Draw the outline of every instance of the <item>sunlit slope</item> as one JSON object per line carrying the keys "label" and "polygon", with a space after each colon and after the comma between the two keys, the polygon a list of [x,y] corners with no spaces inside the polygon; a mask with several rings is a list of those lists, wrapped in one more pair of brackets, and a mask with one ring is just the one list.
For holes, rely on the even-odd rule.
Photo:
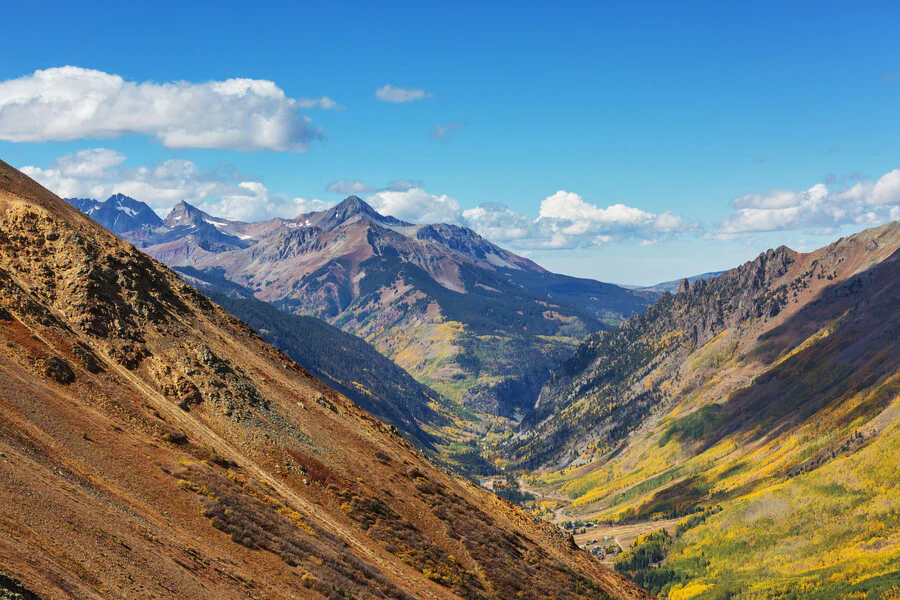
{"label": "sunlit slope", "polygon": [[[570,363],[565,382],[548,396],[562,405],[536,425],[538,431],[567,431],[582,436],[550,449],[523,435],[514,449],[525,459],[529,447],[544,460],[573,462],[567,469],[547,472],[538,482],[573,499],[574,516],[629,521],[682,517],[687,519],[660,570],[642,569],[632,575],[674,598],[768,597],[845,597],[854,592],[880,593],[900,583],[897,460],[900,368],[900,290],[898,286],[900,227],[894,223],[849,237],[809,255],[779,249],[701,286],[690,286],[626,325],[626,333],[614,341],[602,338],[581,349],[580,370]],[[625,351],[617,355],[603,354],[610,346]]]}
{"label": "sunlit slope", "polygon": [[389,427],[319,381],[161,265],[107,231],[5,163],[0,163],[0,424],[0,591],[27,589],[40,598],[307,598],[602,597],[638,598],[647,595],[572,547],[567,538],[486,492],[437,469]]}

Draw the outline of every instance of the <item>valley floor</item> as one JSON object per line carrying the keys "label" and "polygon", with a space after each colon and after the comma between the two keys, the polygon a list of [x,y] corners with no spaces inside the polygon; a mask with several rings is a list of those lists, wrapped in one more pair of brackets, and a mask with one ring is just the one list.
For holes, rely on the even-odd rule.
{"label": "valley floor", "polygon": [[574,510],[572,500],[555,487],[526,485],[523,478],[519,478],[520,490],[534,496],[535,500],[531,504],[534,510],[541,511],[542,506],[544,518],[564,529],[564,523],[579,521],[584,522],[584,526],[572,528],[574,540],[578,546],[592,552],[596,549],[600,549],[602,555],[596,555],[605,565],[612,566],[616,554],[602,551],[614,544],[622,551],[628,550],[636,539],[643,534],[663,530],[673,536],[677,524],[683,519],[646,520],[628,523],[619,523],[612,521],[601,521],[597,515],[578,512]]}
{"label": "valley floor", "polygon": [[[585,533],[580,533],[573,535],[577,545],[590,551],[596,548],[605,548],[612,544],[616,544],[622,550],[627,550],[638,537],[644,534],[665,529],[672,536],[680,519],[668,519],[657,521],[646,521],[624,524],[597,525],[586,529]],[[608,565],[612,565],[615,557],[607,553],[601,562]]]}

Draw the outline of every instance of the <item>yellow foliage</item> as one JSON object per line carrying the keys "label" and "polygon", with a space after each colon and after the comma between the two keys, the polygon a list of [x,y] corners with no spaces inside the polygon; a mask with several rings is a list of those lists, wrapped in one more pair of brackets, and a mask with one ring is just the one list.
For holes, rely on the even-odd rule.
{"label": "yellow foliage", "polygon": [[713,586],[709,584],[691,583],[683,587],[679,584],[675,585],[669,592],[669,600],[686,600],[698,596]]}

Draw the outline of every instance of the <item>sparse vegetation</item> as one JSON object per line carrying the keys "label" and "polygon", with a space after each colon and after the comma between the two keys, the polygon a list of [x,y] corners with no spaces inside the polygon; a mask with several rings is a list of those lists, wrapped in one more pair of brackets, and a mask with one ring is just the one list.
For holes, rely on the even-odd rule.
{"label": "sparse vegetation", "polygon": [[297,569],[305,585],[328,597],[356,596],[364,593],[386,598],[410,598],[407,594],[396,588],[379,569],[361,560],[338,538],[329,533],[282,501],[265,485],[234,470],[220,472],[218,468],[196,464],[172,468],[172,475],[179,478],[179,486],[205,498],[203,516],[209,519],[212,527],[221,531],[235,543],[251,550],[260,550],[275,554],[289,566]]}

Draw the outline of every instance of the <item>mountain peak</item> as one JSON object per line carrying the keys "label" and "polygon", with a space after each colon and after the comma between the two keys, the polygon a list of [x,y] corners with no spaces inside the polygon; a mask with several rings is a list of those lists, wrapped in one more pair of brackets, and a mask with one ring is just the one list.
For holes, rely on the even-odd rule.
{"label": "mountain peak", "polygon": [[105,202],[128,200],[126,201],[138,202],[135,199],[122,193],[118,192],[110,196]]}
{"label": "mountain peak", "polygon": [[338,206],[345,205],[356,205],[371,208],[371,206],[359,197],[355,195],[350,195],[341,202]]}
{"label": "mountain peak", "polygon": [[203,221],[205,216],[209,216],[204,212],[183,200],[173,207],[165,219],[165,224],[170,227],[198,225]]}
{"label": "mountain peak", "polygon": [[115,193],[103,202],[93,199],[67,199],[68,202],[79,210],[89,215],[107,229],[118,235],[125,233],[152,229],[163,225],[163,221],[149,205],[121,193]]}
{"label": "mountain peak", "polygon": [[197,211],[198,209],[192,205],[183,200],[174,205],[170,212],[186,212]]}
{"label": "mountain peak", "polygon": [[309,220],[311,224],[319,227],[324,230],[330,230],[349,222],[354,222],[360,220],[365,220],[384,225],[401,226],[409,226],[413,225],[390,216],[382,215],[369,204],[357,196],[352,195],[330,209],[301,216],[298,220]]}
{"label": "mountain peak", "polygon": [[343,215],[347,217],[351,217],[357,214],[365,214],[371,216],[383,217],[369,204],[357,196],[351,195],[333,208],[332,210],[337,214]]}

